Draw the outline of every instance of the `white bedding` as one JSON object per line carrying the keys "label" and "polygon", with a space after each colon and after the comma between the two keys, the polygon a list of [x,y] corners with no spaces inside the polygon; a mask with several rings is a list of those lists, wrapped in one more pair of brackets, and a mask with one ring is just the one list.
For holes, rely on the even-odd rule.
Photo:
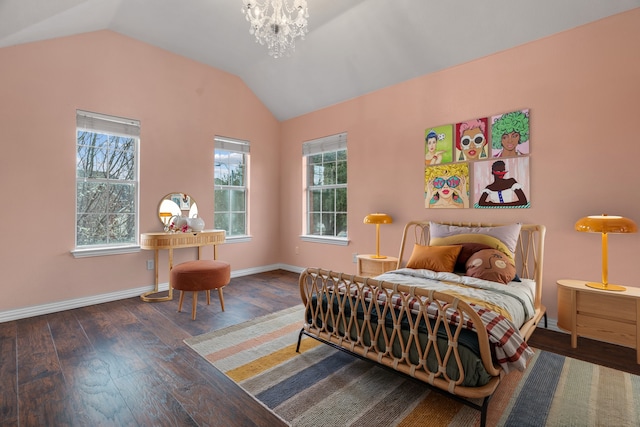
{"label": "white bedding", "polygon": [[412,269],[404,268],[385,273],[376,277],[375,279],[433,290],[459,295],[463,300],[465,296],[473,301],[478,300],[486,301],[496,307],[500,307],[499,314],[510,320],[515,329],[519,329],[525,322],[534,316],[535,281],[523,278],[521,282],[511,282],[507,285],[466,276],[462,276],[454,273],[439,272],[423,269]]}

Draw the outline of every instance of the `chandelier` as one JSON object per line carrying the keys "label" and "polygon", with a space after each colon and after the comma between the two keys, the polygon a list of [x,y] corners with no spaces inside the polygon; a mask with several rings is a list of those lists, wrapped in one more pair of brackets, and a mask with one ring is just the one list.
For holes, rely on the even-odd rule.
{"label": "chandelier", "polygon": [[250,25],[250,34],[255,34],[256,42],[267,46],[270,55],[275,58],[290,54],[295,48],[295,38],[300,37],[303,41],[305,35],[308,31],[307,24],[308,13],[306,0],[293,0],[293,5],[289,7],[289,0],[243,0],[244,6],[242,11]]}

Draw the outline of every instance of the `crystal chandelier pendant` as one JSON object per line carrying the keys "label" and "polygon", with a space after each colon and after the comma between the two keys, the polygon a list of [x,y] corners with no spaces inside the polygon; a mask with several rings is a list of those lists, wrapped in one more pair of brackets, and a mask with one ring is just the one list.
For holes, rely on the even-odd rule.
{"label": "crystal chandelier pendant", "polygon": [[249,32],[256,37],[256,42],[267,46],[270,55],[275,58],[290,55],[295,49],[295,38],[303,39],[308,30],[307,25],[308,12],[306,0],[250,0],[243,0],[242,12],[250,24]]}

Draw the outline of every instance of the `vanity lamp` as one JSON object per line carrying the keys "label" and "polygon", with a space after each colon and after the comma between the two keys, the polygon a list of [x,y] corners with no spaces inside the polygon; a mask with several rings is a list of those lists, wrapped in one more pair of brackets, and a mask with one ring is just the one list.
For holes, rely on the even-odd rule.
{"label": "vanity lamp", "polygon": [[380,240],[379,235],[379,230],[380,224],[390,224],[393,222],[392,218],[388,215],[380,213],[374,213],[366,216],[363,221],[364,224],[376,224],[376,255],[372,255],[371,258],[380,259],[388,258],[387,257],[379,254],[379,244]]}
{"label": "vanity lamp", "polygon": [[585,286],[598,289],[612,291],[624,291],[626,287],[608,283],[608,270],[607,237],[609,233],[633,233],[637,232],[637,225],[630,219],[619,216],[609,215],[604,214],[600,215],[589,216],[582,218],[575,223],[575,231],[598,233],[602,233],[602,282],[588,282]]}

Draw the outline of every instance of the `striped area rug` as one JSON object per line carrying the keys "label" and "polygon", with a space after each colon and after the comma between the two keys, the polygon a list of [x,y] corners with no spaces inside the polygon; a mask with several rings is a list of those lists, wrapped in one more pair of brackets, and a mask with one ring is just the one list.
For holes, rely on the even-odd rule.
{"label": "striped area rug", "polygon": [[[434,391],[424,385],[337,350],[308,337],[303,337],[301,352],[296,354],[295,348],[303,317],[301,305],[237,325],[185,340],[188,345],[289,424],[295,426],[466,426],[479,425],[480,415],[478,411]],[[537,351],[525,372],[514,372],[506,376],[490,401],[487,422],[487,426],[640,426],[640,377],[608,368],[542,351]]]}

